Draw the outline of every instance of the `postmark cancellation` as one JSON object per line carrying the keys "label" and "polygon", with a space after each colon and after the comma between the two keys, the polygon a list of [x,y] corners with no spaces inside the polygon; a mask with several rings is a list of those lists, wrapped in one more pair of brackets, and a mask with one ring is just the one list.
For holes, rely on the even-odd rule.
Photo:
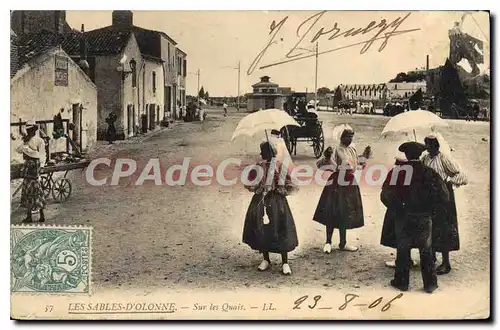
{"label": "postmark cancellation", "polygon": [[44,226],[24,226],[12,225],[10,239],[11,263],[11,292],[36,292],[52,294],[77,293],[90,293],[91,275],[91,251],[92,227]]}

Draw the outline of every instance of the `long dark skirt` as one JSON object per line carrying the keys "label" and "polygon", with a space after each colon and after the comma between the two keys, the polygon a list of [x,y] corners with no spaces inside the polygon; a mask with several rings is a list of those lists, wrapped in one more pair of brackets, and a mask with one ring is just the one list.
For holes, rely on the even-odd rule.
{"label": "long dark skirt", "polygon": [[352,229],[359,228],[364,226],[364,221],[362,201],[359,187],[353,175],[347,171],[345,181],[351,183],[345,186],[339,185],[338,179],[339,173],[336,172],[331,175],[327,184],[324,188],[319,201],[314,215],[313,220],[327,226],[333,226],[333,228],[339,228]]}
{"label": "long dark skirt", "polygon": [[[273,191],[267,194],[264,199],[262,194],[254,194],[250,204],[246,215],[243,233],[243,242],[247,244],[254,250],[262,252],[281,253],[293,251],[298,245],[298,241],[295,224],[292,214],[285,196]],[[264,207],[269,220],[268,224],[263,224],[264,211]]]}
{"label": "long dark skirt", "polygon": [[108,127],[106,135],[107,139],[107,141],[111,142],[115,141],[116,137],[116,129],[114,125],[115,124],[109,125],[108,123]]}
{"label": "long dark skirt", "polygon": [[385,215],[383,224],[380,244],[384,246],[393,248],[397,248],[397,244],[395,228],[399,215],[399,220],[401,220],[401,215],[396,212],[395,210],[391,209],[387,209]]}
{"label": "long dark skirt", "polygon": [[457,214],[455,201],[455,197],[452,184],[448,182],[447,185],[450,197],[450,202],[446,205],[441,205],[437,207],[433,217],[433,249],[438,252],[449,251],[456,251],[460,250]]}
{"label": "long dark skirt", "polygon": [[21,206],[25,207],[29,210],[41,209],[45,207],[46,203],[39,179],[40,165],[39,159],[34,159],[30,158],[25,160],[23,168],[23,178],[21,197]]}

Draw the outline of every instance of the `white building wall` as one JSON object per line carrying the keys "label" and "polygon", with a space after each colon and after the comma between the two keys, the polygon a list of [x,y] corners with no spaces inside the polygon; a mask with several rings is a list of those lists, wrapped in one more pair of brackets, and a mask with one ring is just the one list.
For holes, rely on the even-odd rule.
{"label": "white building wall", "polygon": [[[53,117],[61,111],[62,118],[73,121],[73,104],[82,104],[83,108],[82,113],[82,149],[87,149],[94,145],[97,137],[97,89],[90,79],[64,51],[57,49],[53,49],[24,65],[11,80],[11,114],[10,119],[11,123],[30,120],[53,120]],[[55,55],[68,58],[68,86],[55,86]],[[18,127],[13,126],[10,131],[16,140],[11,142],[11,159],[22,160],[22,156],[13,151],[21,141]],[[56,140],[50,140],[51,152],[65,150],[66,144],[65,139]],[[47,124],[47,132],[50,137],[53,131],[52,124]]]}

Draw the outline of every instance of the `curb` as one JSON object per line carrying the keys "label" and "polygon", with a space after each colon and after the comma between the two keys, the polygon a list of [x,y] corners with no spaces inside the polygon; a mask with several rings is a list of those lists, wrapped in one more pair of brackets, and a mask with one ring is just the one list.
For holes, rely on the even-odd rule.
{"label": "curb", "polygon": [[[169,130],[169,128],[165,127],[164,127],[157,130],[145,135],[142,139],[138,139],[138,141],[136,142],[141,143],[144,142],[153,137],[161,133],[162,132]],[[170,130],[171,130],[174,128],[172,127]],[[135,142],[137,141],[133,141]]]}

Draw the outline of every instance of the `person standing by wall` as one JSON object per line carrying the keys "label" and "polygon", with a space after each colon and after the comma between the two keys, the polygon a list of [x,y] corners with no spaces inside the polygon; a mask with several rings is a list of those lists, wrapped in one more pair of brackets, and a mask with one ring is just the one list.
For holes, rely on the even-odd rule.
{"label": "person standing by wall", "polygon": [[36,135],[38,127],[34,122],[31,121],[26,124],[26,133],[23,137],[23,143],[19,145],[16,149],[17,152],[23,154],[24,164],[22,171],[23,178],[21,200],[21,206],[27,207],[27,216],[23,221],[23,223],[32,223],[32,213],[38,210],[40,215],[39,222],[45,222],[44,209],[46,204],[39,178],[41,168],[40,153],[44,148],[44,143],[42,139]]}
{"label": "person standing by wall", "polygon": [[108,124],[107,135],[107,139],[109,143],[109,144],[113,144],[116,138],[116,130],[115,123],[117,119],[117,118],[116,114],[112,113],[110,113],[106,119],[106,123]]}

